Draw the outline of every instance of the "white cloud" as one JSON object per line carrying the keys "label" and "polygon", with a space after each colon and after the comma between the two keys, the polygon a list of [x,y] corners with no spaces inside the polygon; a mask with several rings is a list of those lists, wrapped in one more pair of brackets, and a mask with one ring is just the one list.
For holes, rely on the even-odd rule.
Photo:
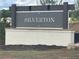
{"label": "white cloud", "polygon": [[74,0],[62,0],[65,2],[69,2],[67,3],[72,4],[76,1]]}
{"label": "white cloud", "polygon": [[[15,4],[16,3],[18,5],[23,5],[27,6],[36,5],[40,5],[40,0],[16,0]],[[63,2],[69,2],[69,4],[73,4],[74,2],[74,0],[63,0]]]}
{"label": "white cloud", "polygon": [[[13,4],[16,3],[18,5],[22,5],[29,6],[36,5],[40,5],[40,0],[0,0],[0,8],[7,8]],[[75,2],[73,1],[75,0],[62,0],[66,2],[68,1],[70,4]],[[58,0],[58,1],[59,1],[60,0]]]}
{"label": "white cloud", "polygon": [[16,3],[18,5],[23,5],[27,6],[34,5],[40,5],[39,0],[17,0]]}

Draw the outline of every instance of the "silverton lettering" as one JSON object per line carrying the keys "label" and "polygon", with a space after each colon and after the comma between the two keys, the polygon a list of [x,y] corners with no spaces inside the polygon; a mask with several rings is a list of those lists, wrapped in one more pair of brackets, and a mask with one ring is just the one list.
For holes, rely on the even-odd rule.
{"label": "silverton lettering", "polygon": [[34,18],[33,17],[31,18],[32,17],[26,18],[25,17],[24,22],[50,22],[51,23],[56,21],[54,20],[55,18],[56,17],[52,18],[45,18],[47,17],[37,18],[38,17]]}

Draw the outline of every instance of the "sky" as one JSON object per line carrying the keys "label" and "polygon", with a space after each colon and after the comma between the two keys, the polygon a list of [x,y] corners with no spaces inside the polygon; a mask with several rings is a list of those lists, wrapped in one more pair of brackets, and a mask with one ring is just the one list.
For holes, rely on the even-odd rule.
{"label": "sky", "polygon": [[[22,2],[26,0],[1,0],[0,0],[0,9],[5,8],[7,8],[12,5],[12,4],[17,3],[17,5],[25,4],[30,5],[35,5],[37,3],[34,1],[38,1],[36,0],[27,0],[25,1],[27,2]],[[70,3],[68,4],[73,4],[74,2],[74,0],[62,0],[64,1]]]}

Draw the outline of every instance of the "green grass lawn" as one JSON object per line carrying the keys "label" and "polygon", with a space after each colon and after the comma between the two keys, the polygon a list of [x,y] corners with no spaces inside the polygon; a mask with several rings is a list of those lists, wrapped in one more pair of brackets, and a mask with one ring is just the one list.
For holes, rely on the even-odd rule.
{"label": "green grass lawn", "polygon": [[79,50],[73,50],[59,49],[52,49],[52,50],[38,51],[31,50],[27,51],[29,50],[23,51],[0,51],[0,59],[79,59]]}

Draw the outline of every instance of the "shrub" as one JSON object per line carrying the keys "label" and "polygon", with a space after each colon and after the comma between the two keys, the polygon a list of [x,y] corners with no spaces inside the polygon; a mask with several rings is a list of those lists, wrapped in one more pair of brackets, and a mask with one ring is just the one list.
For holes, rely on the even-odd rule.
{"label": "shrub", "polygon": [[3,23],[1,21],[0,24],[0,45],[6,44],[5,43],[5,27]]}

